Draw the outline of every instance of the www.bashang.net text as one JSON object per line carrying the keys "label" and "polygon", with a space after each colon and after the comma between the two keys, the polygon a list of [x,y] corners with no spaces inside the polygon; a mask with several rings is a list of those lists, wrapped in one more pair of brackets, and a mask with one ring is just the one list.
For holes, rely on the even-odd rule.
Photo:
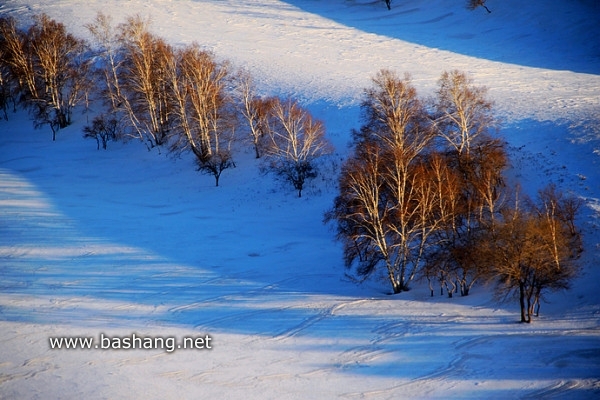
{"label": "www.bashang.net text", "polygon": [[49,345],[52,350],[66,349],[101,350],[151,350],[162,349],[169,353],[173,352],[180,349],[195,350],[212,350],[212,337],[208,334],[196,336],[189,336],[183,337],[179,340],[173,336],[142,336],[134,333],[126,336],[109,336],[102,333],[97,337],[89,336],[49,337]]}

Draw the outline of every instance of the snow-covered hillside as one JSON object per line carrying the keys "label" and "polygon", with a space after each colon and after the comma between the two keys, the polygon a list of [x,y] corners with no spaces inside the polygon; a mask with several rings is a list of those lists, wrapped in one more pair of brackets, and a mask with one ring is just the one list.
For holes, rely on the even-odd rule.
{"label": "snow-covered hillside", "polygon": [[[77,114],[75,124],[61,131],[53,144],[49,130],[33,130],[27,115],[19,112],[0,122],[0,399],[57,398],[235,398],[256,399],[305,398],[596,398],[600,393],[600,270],[600,170],[600,6],[597,1],[487,1],[491,14],[482,9],[467,11],[462,0],[396,0],[388,12],[383,1],[355,0],[299,1],[205,0],[6,0],[0,3],[0,15],[11,15],[26,23],[33,14],[44,13],[66,24],[78,36],[89,37],[84,26],[101,10],[119,22],[133,14],[152,17],[154,32],[175,44],[196,42],[253,73],[262,93],[297,97],[324,123],[341,159],[346,154],[351,128],[357,128],[362,91],[381,67],[412,74],[414,85],[424,97],[432,94],[442,71],[456,68],[469,73],[478,85],[486,85],[504,124],[501,133],[511,149],[512,175],[529,193],[551,181],[586,200],[579,223],[584,235],[583,271],[569,292],[551,294],[532,324],[519,324],[517,303],[499,303],[480,285],[467,297],[429,297],[429,291],[417,283],[411,292],[388,296],[386,283],[372,280],[360,285],[345,278],[340,246],[322,220],[335,195],[335,179],[315,180],[302,199],[261,173],[251,151],[237,154],[238,169],[224,171],[219,189],[210,176],[198,175],[190,157],[175,158],[134,143],[110,143],[108,151],[97,151],[94,142],[83,140],[81,130],[91,116]],[[146,337],[212,337],[212,349],[140,350],[50,349],[49,337],[130,337],[134,334]]]}

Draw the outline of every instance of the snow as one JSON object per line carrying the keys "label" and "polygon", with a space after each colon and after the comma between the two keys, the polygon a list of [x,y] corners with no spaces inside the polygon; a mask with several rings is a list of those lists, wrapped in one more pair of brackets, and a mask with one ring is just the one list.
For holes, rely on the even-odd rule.
{"label": "snow", "polygon": [[[26,20],[41,11],[66,24],[76,35],[88,37],[84,27],[100,9],[120,22],[130,15],[151,16],[153,31],[175,44],[196,42],[253,73],[262,93],[297,97],[325,122],[340,159],[346,154],[350,129],[358,127],[358,108],[363,90],[380,68],[409,72],[420,94],[430,96],[442,71],[456,68],[468,72],[478,84],[486,86],[504,123],[501,132],[511,148],[512,174],[531,194],[550,181],[587,201],[580,220],[586,245],[582,272],[570,291],[551,294],[532,324],[520,324],[516,302],[498,303],[481,284],[466,298],[429,297],[429,289],[417,283],[412,291],[390,297],[385,281],[372,280],[359,285],[345,277],[340,248],[321,219],[335,196],[334,178],[314,181],[301,198],[260,172],[251,150],[237,154],[237,169],[224,171],[219,189],[211,177],[196,173],[190,157],[175,158],[134,143],[109,143],[108,151],[97,151],[95,143],[81,139],[81,130],[90,116],[76,114],[76,124],[60,132],[54,144],[48,129],[34,130],[26,115],[19,113],[0,123],[0,398],[235,398],[258,399],[293,398],[594,398],[600,394],[600,295],[597,290],[600,243],[599,109],[600,87],[600,6],[594,1],[486,2],[493,12],[464,10],[464,1],[395,1],[390,12],[381,1],[117,0],[4,0],[0,13]],[[212,335],[214,347],[209,350],[50,350],[49,336],[128,336],[177,337]]]}

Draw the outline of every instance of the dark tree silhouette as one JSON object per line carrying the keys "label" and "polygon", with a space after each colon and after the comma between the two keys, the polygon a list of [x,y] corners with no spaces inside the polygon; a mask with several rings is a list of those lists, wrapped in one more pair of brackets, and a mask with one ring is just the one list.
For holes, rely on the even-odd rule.
{"label": "dark tree silhouette", "polygon": [[491,11],[485,4],[486,0],[468,0],[466,5],[467,9],[471,10],[475,10],[476,8],[481,6],[482,7],[489,13],[491,13]]}
{"label": "dark tree silhouette", "polygon": [[103,114],[94,118],[92,124],[83,128],[84,138],[91,138],[96,140],[97,144],[97,149],[100,149],[101,144],[104,150],[106,150],[108,141],[113,141],[118,138],[119,124],[114,115],[107,115]]}

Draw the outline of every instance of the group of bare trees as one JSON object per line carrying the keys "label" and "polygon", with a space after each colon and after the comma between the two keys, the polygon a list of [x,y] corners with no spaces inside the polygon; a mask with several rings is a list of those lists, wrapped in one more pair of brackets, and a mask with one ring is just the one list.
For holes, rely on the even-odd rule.
{"label": "group of bare trees", "polygon": [[168,146],[170,150],[176,152],[189,151],[193,153],[200,171],[213,175],[217,186],[223,171],[234,166],[231,150],[237,119],[231,96],[227,89],[233,83],[228,62],[219,62],[212,53],[202,50],[196,43],[177,49],[149,31],[149,22],[138,16],[128,18],[126,22],[114,27],[109,17],[99,14],[94,22],[88,26],[103,61],[99,72],[104,82],[103,98],[108,108],[107,113],[99,116],[98,120],[118,121],[121,136],[136,138],[146,143],[149,148]]}
{"label": "group of bare trees", "polygon": [[240,112],[249,128],[251,141],[253,145],[256,158],[265,158],[267,170],[293,185],[300,198],[305,184],[308,180],[317,176],[318,159],[333,152],[333,148],[325,136],[325,127],[322,121],[316,120],[307,109],[303,107],[294,99],[282,99],[278,97],[257,97],[252,78],[247,72],[242,71],[238,76],[239,84]]}
{"label": "group of bare trees", "polygon": [[[264,158],[267,169],[291,184],[300,196],[306,180],[316,177],[318,158],[331,152],[331,147],[325,136],[325,127],[295,100],[258,96],[248,72],[234,71],[228,61],[219,61],[211,51],[204,50],[196,43],[175,48],[149,30],[149,21],[136,15],[115,26],[107,15],[100,13],[87,27],[93,38],[93,47],[67,33],[65,26],[44,15],[36,17],[28,30],[21,30],[13,18],[0,18],[0,105],[7,119],[9,104],[25,104],[32,112],[37,126],[49,124],[55,140],[57,130],[70,125],[73,109],[84,100],[101,100],[104,108],[84,130],[84,137],[95,139],[99,148],[106,149],[109,141],[130,138],[142,140],[150,148],[166,148],[174,153],[191,152],[194,156],[199,170],[213,176],[218,187],[222,171],[235,166],[232,151],[233,142],[241,140],[253,144],[257,158]],[[101,82],[100,89],[91,82]]]}
{"label": "group of bare trees", "polygon": [[505,296],[513,295],[519,298],[522,322],[530,322],[533,315],[539,315],[540,302],[547,290],[567,289],[578,271],[576,262],[583,249],[580,234],[574,223],[575,217],[582,204],[580,199],[564,195],[552,184],[538,192],[537,201],[533,202],[529,199],[521,199],[516,195],[511,207],[504,207],[501,211],[501,220],[484,239],[481,247],[483,260],[493,266],[492,273],[499,278],[498,293]]}
{"label": "group of bare trees", "polygon": [[432,295],[434,281],[451,296],[457,291],[466,296],[476,281],[494,279],[498,281],[497,294],[516,294],[522,299],[523,321],[529,322],[533,308],[546,290],[564,288],[577,270],[575,262],[582,245],[574,221],[579,205],[578,200],[563,195],[551,187],[541,192],[539,205],[527,200],[527,207],[514,200],[503,174],[508,161],[504,145],[494,134],[496,122],[492,115],[492,104],[485,97],[485,88],[475,86],[463,72],[455,71],[442,73],[436,99],[429,104],[418,98],[409,76],[401,77],[389,70],[381,70],[373,80],[373,86],[366,90],[363,105],[363,125],[354,134],[354,152],[344,165],[340,177],[340,192],[325,220],[335,222],[338,238],[343,244],[346,265],[364,278],[382,269],[395,294],[408,289],[412,280],[421,276],[429,281]]}
{"label": "group of bare trees", "polygon": [[90,85],[88,74],[91,64],[88,47],[85,42],[68,33],[65,26],[44,15],[35,17],[33,26],[26,30],[20,30],[14,18],[0,18],[0,94],[1,98],[0,103],[7,119],[7,108],[12,100],[15,108],[17,103],[25,105],[32,113],[36,126],[48,125],[53,133],[53,140],[56,139],[57,130],[64,128],[71,123],[73,109],[84,100]]}
{"label": "group of bare trees", "polygon": [[250,74],[245,71],[233,71],[228,61],[217,61],[215,55],[196,44],[175,48],[148,31],[148,22],[138,17],[129,18],[125,23],[113,28],[109,18],[99,13],[94,23],[88,26],[96,40],[104,59],[102,73],[105,84],[104,98],[108,100],[109,114],[122,123],[124,133],[145,141],[151,147],[168,144],[171,151],[191,151],[195,156],[199,170],[212,175],[218,187],[222,171],[235,166],[231,146],[240,137],[235,132],[240,129],[254,146],[256,157],[268,159],[269,170],[284,177],[301,195],[305,181],[316,176],[316,159],[331,151],[322,122],[314,120],[310,113],[293,99],[283,100],[277,97],[261,97],[257,95]]}
{"label": "group of bare trees", "polygon": [[[325,220],[336,224],[338,238],[343,244],[346,266],[365,278],[382,269],[395,294],[409,289],[414,278],[428,279],[432,296],[436,282],[442,293],[467,295],[476,281],[496,280],[498,296],[514,295],[519,298],[522,322],[530,321],[546,291],[566,288],[577,271],[576,261],[582,249],[580,234],[574,222],[581,203],[550,186],[542,190],[534,202],[508,186],[503,173],[508,162],[504,143],[494,135],[497,125],[485,88],[477,86],[461,71],[444,72],[440,78],[436,97],[430,102],[420,99],[408,76],[401,77],[391,70],[382,70],[373,78],[373,86],[366,89],[362,109],[363,124],[354,134],[354,151],[342,167],[339,179],[339,193]],[[102,99],[103,109],[84,130],[84,137],[92,138],[105,150],[109,141],[135,137],[151,148],[164,148],[177,153],[192,152],[200,170],[213,176],[218,187],[222,172],[234,166],[232,144],[242,138],[270,171],[292,185],[300,197],[307,181],[317,176],[318,160],[333,151],[325,135],[325,127],[294,99],[258,96],[250,73],[236,70],[196,44],[175,47],[149,31],[149,21],[133,16],[115,27],[109,17],[100,13],[88,28],[94,39],[94,47],[68,33],[63,25],[44,15],[36,17],[32,26],[23,31],[12,18],[0,18],[0,105],[6,119],[11,101],[14,108],[23,103],[32,113],[36,126],[49,125],[55,140],[57,131],[70,125],[74,107],[91,99]],[[99,90],[91,82],[102,82]]]}

